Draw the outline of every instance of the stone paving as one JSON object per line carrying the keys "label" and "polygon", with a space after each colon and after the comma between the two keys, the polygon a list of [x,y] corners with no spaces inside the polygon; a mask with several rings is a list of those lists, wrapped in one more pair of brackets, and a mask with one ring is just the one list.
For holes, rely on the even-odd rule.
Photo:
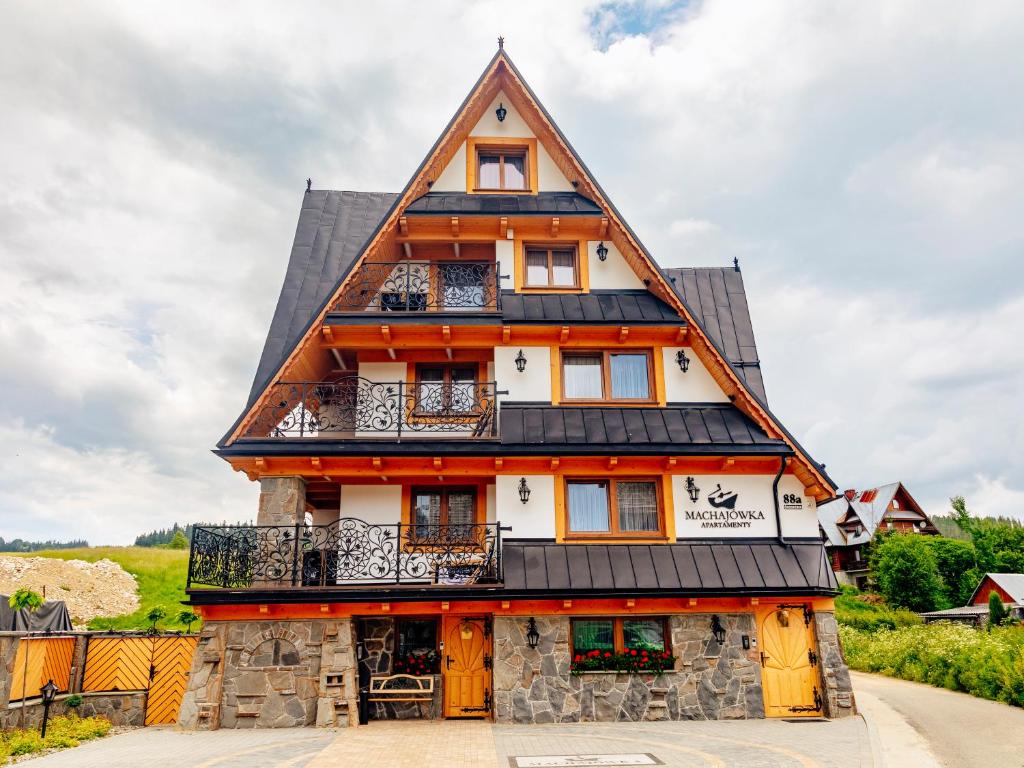
{"label": "stone paving", "polygon": [[516,756],[648,753],[670,768],[724,768],[738,765],[748,768],[859,768],[873,765],[865,724],[859,717],[836,721],[789,722],[774,720],[719,722],[688,722],[525,725],[496,725],[482,721],[428,721],[376,722],[364,727],[343,729],[222,730],[211,732],[183,732],[168,728],[140,729],[30,760],[32,768],[136,768],[140,766],[172,766],[176,768],[333,768],[340,766],[364,766],[378,768],[513,768]]}

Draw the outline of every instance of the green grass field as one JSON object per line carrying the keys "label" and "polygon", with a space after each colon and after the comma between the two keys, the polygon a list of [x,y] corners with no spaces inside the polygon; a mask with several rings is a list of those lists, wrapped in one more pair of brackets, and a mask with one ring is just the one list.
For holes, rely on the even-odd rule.
{"label": "green grass field", "polygon": [[[186,598],[185,589],[189,551],[138,547],[90,547],[77,549],[39,551],[23,554],[29,557],[47,557],[68,560],[76,559],[91,562],[107,558],[117,563],[137,579],[141,607],[132,614],[116,617],[95,618],[88,623],[89,629],[100,630],[115,629],[119,630],[148,628],[150,624],[145,617],[153,607],[160,606],[167,612],[167,618],[158,623],[161,629],[177,630],[186,628],[176,621],[177,614],[186,608],[179,603]],[[192,626],[193,632],[199,627],[198,623]]]}

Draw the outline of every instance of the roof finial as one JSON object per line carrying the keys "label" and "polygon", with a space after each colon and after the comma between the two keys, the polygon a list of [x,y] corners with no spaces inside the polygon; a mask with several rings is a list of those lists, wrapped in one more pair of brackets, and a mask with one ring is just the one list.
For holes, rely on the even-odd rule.
{"label": "roof finial", "polygon": [[739,262],[738,257],[734,257],[733,261],[734,269],[735,272],[740,272]]}
{"label": "roof finial", "polygon": [[498,46],[499,50],[503,50],[504,42],[504,37],[499,35],[498,40]]}
{"label": "roof finial", "polygon": [[307,178],[306,183],[307,187],[306,192],[309,193],[311,192],[312,181],[311,178]]}

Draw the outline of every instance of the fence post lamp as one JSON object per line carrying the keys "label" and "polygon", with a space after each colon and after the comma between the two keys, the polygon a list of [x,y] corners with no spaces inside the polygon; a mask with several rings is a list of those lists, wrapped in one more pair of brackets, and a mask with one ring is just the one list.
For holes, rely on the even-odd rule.
{"label": "fence post lamp", "polygon": [[58,689],[51,678],[40,690],[43,706],[43,718],[41,728],[41,735],[44,739],[46,735],[47,724],[50,706],[54,702]]}

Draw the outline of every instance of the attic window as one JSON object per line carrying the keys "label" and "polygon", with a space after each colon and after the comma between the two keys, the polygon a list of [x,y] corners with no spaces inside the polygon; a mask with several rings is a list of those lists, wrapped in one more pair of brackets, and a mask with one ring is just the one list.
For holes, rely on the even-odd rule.
{"label": "attic window", "polygon": [[528,191],[527,176],[527,150],[523,148],[499,147],[480,147],[477,151],[477,189],[487,191]]}
{"label": "attic window", "polygon": [[897,510],[900,509],[900,505],[898,500],[894,499],[893,499],[891,503],[893,509]]}

